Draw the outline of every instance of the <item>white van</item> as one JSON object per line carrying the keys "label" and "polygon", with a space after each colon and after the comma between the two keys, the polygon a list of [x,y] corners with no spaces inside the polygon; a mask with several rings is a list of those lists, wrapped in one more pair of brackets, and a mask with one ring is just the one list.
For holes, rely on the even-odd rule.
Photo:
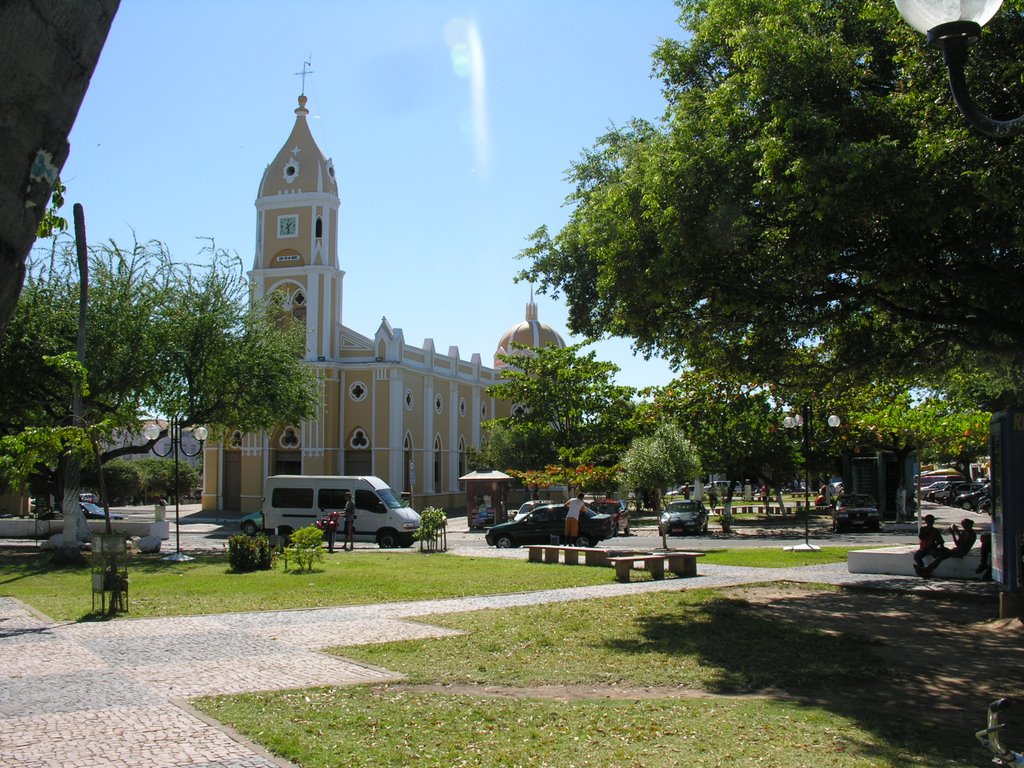
{"label": "white van", "polygon": [[[356,517],[354,525],[354,540],[364,542],[375,542],[382,548],[409,547],[413,542],[413,534],[420,524],[420,516],[412,509],[404,505],[397,494],[379,478],[372,476],[339,476],[273,475],[265,479],[262,511],[265,528],[285,537],[295,530],[315,524],[316,520],[332,510],[343,511],[345,506],[344,494],[351,491],[356,507]],[[339,528],[339,539],[343,535]]]}

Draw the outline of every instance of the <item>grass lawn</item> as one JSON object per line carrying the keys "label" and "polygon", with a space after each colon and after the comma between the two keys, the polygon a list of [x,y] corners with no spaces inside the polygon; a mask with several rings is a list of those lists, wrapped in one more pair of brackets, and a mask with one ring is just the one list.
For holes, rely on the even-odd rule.
{"label": "grass lawn", "polygon": [[[827,632],[761,615],[745,601],[712,590],[692,590],[423,618],[427,622],[464,631],[463,636],[336,649],[340,655],[403,672],[410,677],[405,684],[314,689],[207,698],[194,702],[200,709],[303,767],[406,765],[441,766],[624,766],[637,767],[754,765],[784,768],[831,766],[981,766],[969,733],[935,731],[909,719],[898,720],[845,704],[841,691],[855,692],[891,672],[865,637]],[[830,691],[828,705],[798,693]]]}
{"label": "grass lawn", "polygon": [[[614,571],[609,568],[571,567],[527,563],[525,549],[521,560],[420,553],[333,553],[310,572],[284,571],[280,564],[273,570],[239,574],[230,572],[225,554],[205,554],[190,562],[169,562],[160,555],[134,555],[129,561],[129,612],[123,618],[135,618],[346,605],[519,592],[613,583]],[[14,596],[55,620],[82,620],[96,617],[92,615],[90,567],[53,567],[45,553],[0,553],[0,595]],[[821,552],[793,553],[776,548],[712,551],[699,562],[766,567],[778,567],[845,560],[846,548],[823,548]],[[637,572],[633,579],[650,578]]]}

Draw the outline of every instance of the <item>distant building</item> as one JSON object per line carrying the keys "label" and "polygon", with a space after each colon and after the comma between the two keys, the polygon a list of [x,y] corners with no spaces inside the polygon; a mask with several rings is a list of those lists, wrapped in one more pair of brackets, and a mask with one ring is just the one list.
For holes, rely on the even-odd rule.
{"label": "distant building", "polygon": [[[411,492],[417,509],[429,505],[450,509],[466,505],[458,478],[467,472],[467,450],[481,446],[483,420],[508,414],[508,405],[488,397],[486,389],[499,380],[499,370],[483,365],[478,352],[463,360],[457,346],[440,353],[429,337],[419,347],[408,343],[402,331],[383,318],[369,336],[343,324],[345,272],[338,266],[339,200],[334,165],[318,148],[307,123],[306,96],[300,96],[291,133],[262,176],[255,205],[257,211],[255,257],[250,275],[256,300],[278,291],[286,309],[307,325],[306,361],[322,374],[320,411],[314,419],[283,426],[270,433],[235,433],[223,443],[208,442],[204,455],[203,509],[254,511],[261,506],[264,478],[273,474],[376,474],[400,492]],[[525,322],[511,328],[498,346],[503,350],[512,339],[564,341],[536,319],[536,307],[531,300]],[[523,325],[523,335],[513,331]]]}

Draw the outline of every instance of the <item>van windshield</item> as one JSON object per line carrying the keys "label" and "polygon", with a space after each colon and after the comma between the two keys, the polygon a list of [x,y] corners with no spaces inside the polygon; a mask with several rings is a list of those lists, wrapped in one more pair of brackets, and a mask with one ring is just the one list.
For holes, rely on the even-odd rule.
{"label": "van windshield", "polygon": [[405,503],[401,501],[399,497],[395,494],[393,490],[389,488],[382,489],[377,489],[376,494],[388,509],[398,509],[406,507]]}

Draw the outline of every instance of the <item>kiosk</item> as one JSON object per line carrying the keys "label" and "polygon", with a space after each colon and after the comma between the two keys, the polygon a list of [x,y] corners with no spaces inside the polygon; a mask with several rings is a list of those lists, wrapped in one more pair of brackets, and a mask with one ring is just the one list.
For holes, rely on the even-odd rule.
{"label": "kiosk", "polygon": [[490,469],[478,469],[458,479],[465,484],[467,499],[467,522],[470,530],[483,528],[507,521],[507,500],[512,478],[502,472]]}

